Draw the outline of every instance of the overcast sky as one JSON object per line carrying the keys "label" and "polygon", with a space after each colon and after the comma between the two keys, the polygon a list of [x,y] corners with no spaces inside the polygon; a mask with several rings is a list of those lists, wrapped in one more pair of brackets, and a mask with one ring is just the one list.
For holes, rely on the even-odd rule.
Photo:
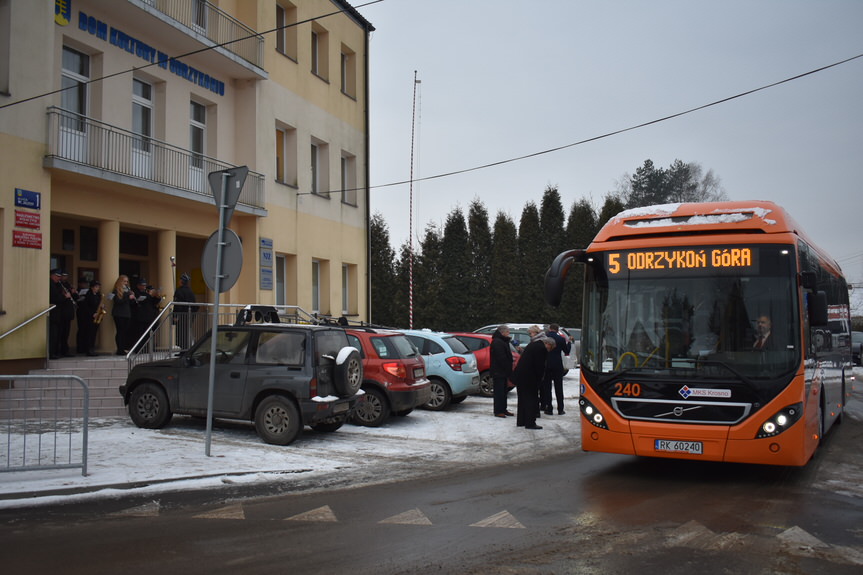
{"label": "overcast sky", "polygon": [[[410,186],[389,184],[409,180],[414,70],[418,72],[414,178],[428,178],[563,146],[675,114],[863,54],[863,2],[856,0],[592,1],[572,0],[388,0],[358,9],[376,28],[371,37],[371,160],[372,210],[384,215],[395,248],[409,239]],[[730,200],[768,199],[783,205],[816,242],[836,257],[851,280],[863,283],[863,187],[859,168],[863,162],[863,57],[816,74],[655,125],[529,159],[462,174],[414,183],[414,244],[430,221],[441,225],[457,205],[466,213],[472,199],[480,198],[493,220],[501,209],[518,222],[526,200],[539,202],[547,185],[558,185],[567,214],[572,203],[586,196],[597,208],[624,173],[633,173],[648,158],[662,168],[677,160],[699,163],[719,176]]]}

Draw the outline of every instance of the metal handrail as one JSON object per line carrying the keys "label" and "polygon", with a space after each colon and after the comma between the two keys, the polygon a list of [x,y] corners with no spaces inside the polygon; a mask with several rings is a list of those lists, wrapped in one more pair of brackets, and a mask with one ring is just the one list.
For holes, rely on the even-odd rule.
{"label": "metal handrail", "polygon": [[40,318],[49,312],[57,306],[52,304],[51,306],[41,312],[19,324],[18,326],[14,327],[10,330],[0,335],[0,339],[2,339],[16,331],[24,327],[30,323]]}
{"label": "metal handrail", "polygon": [[155,9],[179,24],[188,31],[201,38],[206,43],[223,48],[259,68],[263,68],[264,59],[263,54],[265,41],[263,36],[209,1],[193,2],[186,0],[132,0],[143,9]]}
{"label": "metal handrail", "polygon": [[[192,303],[171,301],[167,304],[157,317],[137,340],[125,357],[130,371],[136,365],[147,362],[172,358],[198,341],[211,327],[215,307],[213,303]],[[266,307],[276,308],[280,321],[284,323],[307,324],[320,324],[323,320],[297,306],[287,305],[274,305]],[[234,324],[240,311],[258,304],[219,304],[219,325],[230,325]]]}

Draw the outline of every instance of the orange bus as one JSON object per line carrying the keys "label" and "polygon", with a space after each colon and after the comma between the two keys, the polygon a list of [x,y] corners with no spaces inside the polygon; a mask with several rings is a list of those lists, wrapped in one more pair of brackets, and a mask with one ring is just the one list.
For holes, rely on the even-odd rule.
{"label": "orange bus", "polygon": [[559,306],[566,276],[573,263],[585,264],[584,304],[580,361],[580,404],[583,450],[646,456],[793,466],[806,465],[829,428],[840,421],[853,381],[848,287],[837,263],[816,247],[782,208],[768,201],[660,205],[624,211],[605,224],[587,249],[570,250],[557,256],[545,276],[545,296],[550,305]]}

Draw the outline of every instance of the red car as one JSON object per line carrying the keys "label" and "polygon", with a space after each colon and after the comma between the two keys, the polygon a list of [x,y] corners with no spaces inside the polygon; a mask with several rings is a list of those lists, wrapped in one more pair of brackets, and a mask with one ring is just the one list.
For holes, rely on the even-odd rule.
{"label": "red car", "polygon": [[[492,335],[469,332],[457,332],[452,334],[464,344],[476,357],[481,380],[480,385],[480,395],[484,397],[493,397],[493,383],[490,371],[490,347],[492,339]],[[520,355],[511,344],[511,348],[513,355],[513,369],[520,358]]]}
{"label": "red car", "polygon": [[351,417],[352,422],[363,426],[376,427],[382,425],[391,414],[402,416],[407,415],[416,407],[423,405],[429,401],[431,394],[431,383],[426,376],[424,360],[417,350],[404,334],[386,330],[370,328],[350,328],[345,330],[351,346],[360,350],[364,373],[361,388],[365,392],[364,401],[359,403],[353,411]]}

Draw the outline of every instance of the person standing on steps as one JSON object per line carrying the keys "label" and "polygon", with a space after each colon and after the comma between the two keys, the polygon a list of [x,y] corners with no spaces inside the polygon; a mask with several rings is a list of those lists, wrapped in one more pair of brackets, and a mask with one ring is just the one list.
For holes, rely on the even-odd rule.
{"label": "person standing on steps", "polygon": [[[173,313],[173,321],[176,332],[176,342],[181,351],[191,348],[192,340],[192,326],[195,312],[198,310],[198,306],[190,305],[175,305]],[[196,299],[194,293],[189,285],[190,279],[189,273],[182,273],[180,280],[180,286],[175,290],[173,299],[175,303],[195,303]]]}
{"label": "person standing on steps", "polygon": [[130,348],[130,343],[132,324],[132,307],[135,300],[134,292],[130,289],[128,276],[124,275],[120,275],[115,282],[114,287],[109,297],[112,301],[112,315],[115,325],[115,335],[116,355],[126,355]]}

